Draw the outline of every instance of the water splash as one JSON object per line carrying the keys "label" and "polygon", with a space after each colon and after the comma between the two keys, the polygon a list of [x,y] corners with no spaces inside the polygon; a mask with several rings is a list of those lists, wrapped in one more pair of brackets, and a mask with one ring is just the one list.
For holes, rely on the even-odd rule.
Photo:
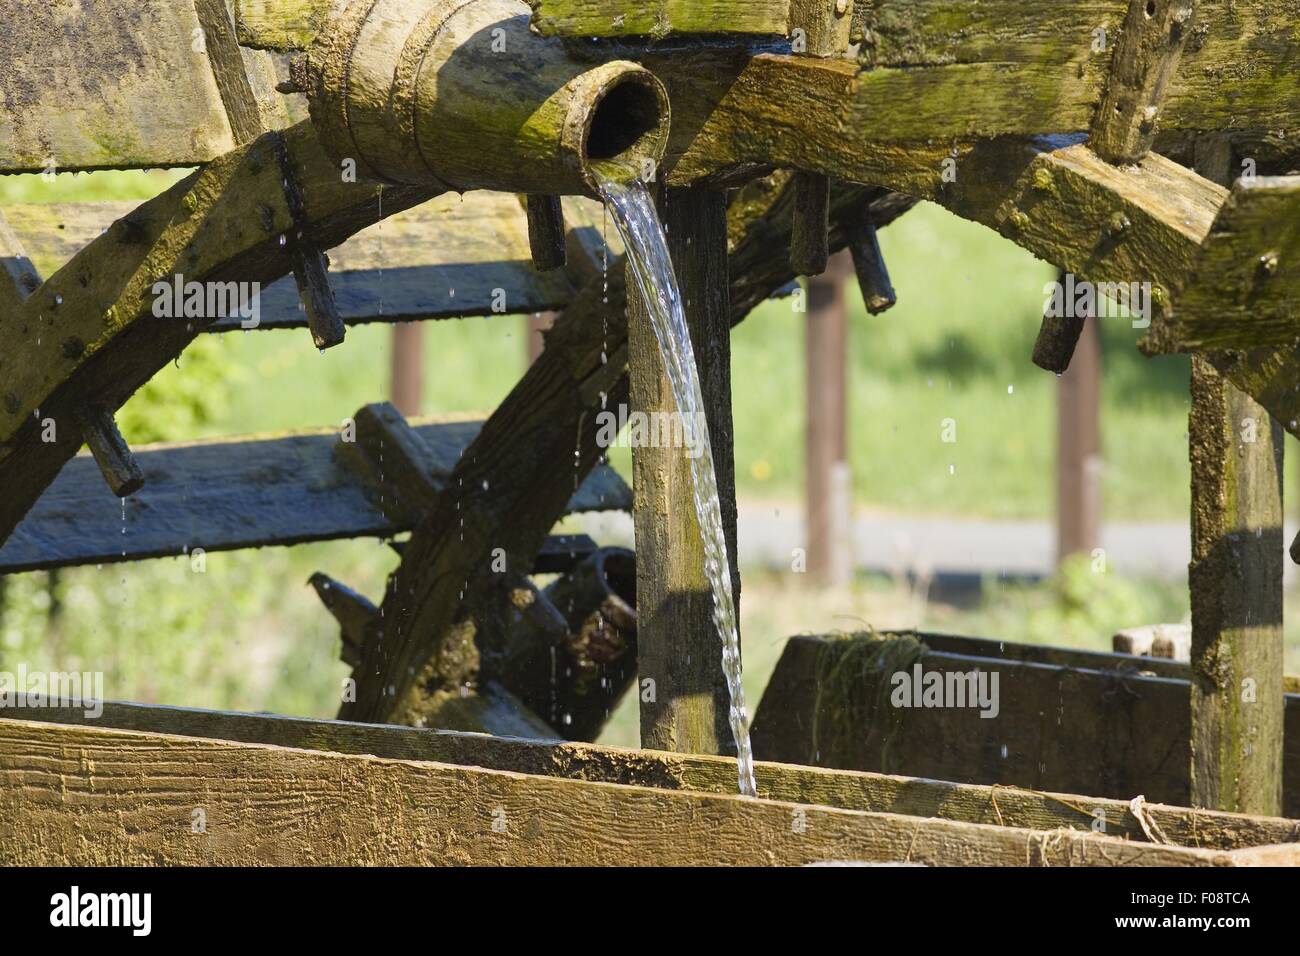
{"label": "water splash", "polygon": [[680,417],[701,453],[690,458],[696,510],[705,552],[705,569],[713,594],[714,620],[722,642],[722,665],[730,695],[729,721],[737,749],[740,793],[749,796],[757,796],[742,676],[738,624],[712,449],[704,414],[704,402],[693,348],[663,228],[648,190],[640,183],[602,179],[598,186],[624,243],[632,275],[649,313]]}

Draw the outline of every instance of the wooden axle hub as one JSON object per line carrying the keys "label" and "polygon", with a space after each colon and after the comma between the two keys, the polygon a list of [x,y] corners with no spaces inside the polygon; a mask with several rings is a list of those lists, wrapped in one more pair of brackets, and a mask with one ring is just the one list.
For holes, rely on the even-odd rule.
{"label": "wooden axle hub", "polygon": [[529,9],[521,0],[381,0],[351,3],[334,14],[319,33],[308,54],[308,93],[312,117],[326,148],[336,161],[355,160],[359,174],[374,180],[458,190],[485,189],[536,194],[594,194],[596,168],[611,164],[637,171],[656,169],[667,145],[669,108],[665,89],[649,71],[632,62],[616,61],[594,66],[571,59],[562,40],[540,37],[528,31]]}

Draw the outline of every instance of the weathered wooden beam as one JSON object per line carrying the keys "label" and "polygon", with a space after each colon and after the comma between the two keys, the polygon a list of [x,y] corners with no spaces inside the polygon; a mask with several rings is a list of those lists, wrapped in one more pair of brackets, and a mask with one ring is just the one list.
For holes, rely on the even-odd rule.
{"label": "weathered wooden beam", "polygon": [[[667,162],[668,183],[683,184],[767,165],[786,166],[860,182],[875,182],[941,203],[960,215],[991,226],[1031,252],[1098,286],[1119,283],[1149,286],[1153,326],[1146,346],[1156,353],[1207,347],[1246,347],[1293,338],[1298,324],[1285,307],[1288,278],[1276,283],[1277,297],[1265,302],[1257,332],[1227,318],[1192,311],[1195,326],[1178,319],[1177,294],[1196,272],[1195,262],[1226,197],[1222,186],[1153,154],[1134,166],[1114,167],[1074,140],[965,139],[1014,132],[1011,122],[996,128],[985,123],[951,131],[957,140],[938,143],[889,141],[889,131],[871,126],[893,111],[870,107],[869,96],[881,70],[858,75],[843,64],[763,54],[745,60],[704,53],[673,60],[670,81],[677,120]],[[1236,268],[1258,263],[1268,249],[1230,258]],[[1261,278],[1243,273],[1235,284],[1242,293],[1256,288]],[[1259,243],[1265,235],[1259,228],[1242,232],[1248,243]],[[1276,266],[1266,257],[1262,271],[1283,267],[1280,256]],[[1173,321],[1163,314],[1170,302],[1175,304]],[[1072,124],[1054,121],[1053,129],[1070,129]],[[911,77],[932,72],[908,68]],[[646,61],[657,66],[653,52]]]}
{"label": "weathered wooden beam", "polygon": [[[937,865],[1247,865],[1258,861],[1293,862],[1294,847],[1272,847],[1225,851],[1151,845],[1074,831],[1045,832],[699,793],[516,775],[489,770],[114,730],[3,720],[0,725],[0,855],[9,866],[61,860],[100,864],[158,863],[224,865],[309,862],[316,864],[490,864],[794,865],[827,860],[914,862]],[[194,832],[195,809],[202,810],[203,826]],[[592,834],[618,833],[618,839],[593,838]]]}
{"label": "weathered wooden beam", "polygon": [[235,0],[238,35],[241,44],[256,48],[285,51],[305,49],[311,42],[336,4],[334,0]]}
{"label": "weathered wooden beam", "polygon": [[[852,18],[864,33],[863,58],[874,69],[864,86],[881,142],[940,140],[953,135],[1041,134],[1088,130],[1104,88],[1111,56],[1092,50],[1095,29],[1115,38],[1130,6],[1126,0],[1023,3],[1012,0],[972,4],[965,0],[892,0],[876,3],[861,17],[849,2],[810,0],[811,10],[828,13],[838,48]],[[196,164],[212,159],[235,146],[217,79],[193,35],[201,27],[192,9],[169,10],[160,0],[98,0],[71,25],[49,15],[27,18],[0,56],[13,65],[6,101],[20,104],[8,126],[0,126],[0,169],[39,172],[53,155],[63,169]],[[1300,122],[1300,97],[1292,65],[1297,50],[1291,11],[1266,0],[1203,4],[1185,48],[1182,68],[1170,84],[1161,124],[1165,129],[1285,131]],[[279,49],[304,49],[335,6],[328,0],[239,0],[238,21],[240,42]],[[710,21],[705,32],[749,27],[789,37],[797,26],[786,13],[804,8],[787,0],[734,4],[737,14],[719,18],[712,6],[671,1],[675,14]],[[45,84],[39,101],[17,86],[21,78],[53,70],[59,81]],[[283,108],[258,79],[258,106],[264,117]],[[105,70],[131,80],[104,97]],[[592,5],[593,17],[613,24],[615,12]],[[646,8],[653,34],[656,8],[638,4],[632,21]],[[817,31],[810,31],[806,52],[818,52]],[[908,111],[881,108],[901,101],[913,105]]]}
{"label": "weathered wooden beam", "polygon": [[[282,100],[269,89],[273,74],[268,57],[250,51],[247,55],[240,49],[230,7],[225,0],[192,0],[200,26],[199,31],[191,37],[191,46],[198,46],[205,54],[228,120],[234,144],[240,145],[250,142],[271,128],[280,128],[291,124]],[[254,88],[255,81],[260,86],[261,98]]]}
{"label": "weathered wooden beam", "polygon": [[[635,538],[637,543],[638,675],[644,688],[640,706],[642,746],[651,749],[702,753],[735,753],[728,716],[730,702],[721,659],[721,640],[715,622],[714,598],[705,569],[707,559],[694,503],[694,478],[688,449],[654,445],[633,449]],[[736,558],[735,527],[736,518],[730,376],[730,317],[728,297],[726,196],[720,191],[699,188],[669,192],[659,203],[698,369],[720,498],[738,617],[740,592]],[[628,359],[632,411],[655,418],[679,414],[648,305],[640,293],[628,301]],[[796,197],[795,236],[799,234],[801,202]]]}
{"label": "weathered wooden beam", "polygon": [[1138,161],[1150,151],[1155,138],[1156,126],[1169,85],[1178,69],[1183,49],[1192,28],[1193,0],[1130,0],[1129,7],[1113,57],[1109,78],[1092,129],[1088,145],[1102,157],[1112,163],[1130,163]]}
{"label": "weathered wooden beam", "polygon": [[[862,126],[871,118],[857,115],[870,83],[842,64],[763,54],[723,71],[724,63],[706,58],[679,64],[672,79],[676,121],[666,171],[671,186],[754,166],[776,165],[818,172],[853,182],[872,182],[938,202],[964,217],[990,226],[1040,257],[1093,282],[1131,282],[1137,276],[1167,290],[1184,280],[1226,195],[1222,187],[1154,154],[1131,168],[1107,164],[1077,139],[959,141],[933,144],[890,145]],[[1132,226],[1114,235],[1112,218],[1125,216]]]}
{"label": "weathered wooden beam", "polygon": [[435,452],[392,404],[385,402],[365,406],[354,415],[355,433],[341,438],[335,452],[361,471],[377,487],[381,488],[381,506],[386,513],[418,515],[432,507],[463,446],[443,438]]}
{"label": "weathered wooden beam", "polygon": [[[513,196],[479,190],[462,196],[444,194],[362,230],[330,252],[330,280],[341,316],[347,324],[529,313],[562,308],[573,294],[575,277],[561,271],[541,274],[531,264],[525,216]],[[136,203],[114,201],[99,203],[20,204],[4,207],[13,232],[41,274],[51,275],[73,258],[81,249],[112,227],[124,235]],[[265,285],[260,291],[259,330],[307,327],[294,281],[287,277]],[[600,207],[594,202],[571,197],[569,208],[570,234],[599,233]],[[241,316],[215,319],[204,331],[227,332],[241,329]],[[29,291],[40,286],[26,279]]]}
{"label": "weathered wooden beam", "polygon": [[[5,709],[6,719],[107,728],[394,759],[424,761],[518,773],[669,790],[727,794],[735,790],[735,761],[721,757],[623,749],[545,740],[506,738],[459,732],[105,701],[98,716],[88,716],[84,706]],[[1300,841],[1300,825],[1294,820],[1250,816],[1148,803],[1142,805],[1144,821],[1135,817],[1130,801],[1090,796],[1048,793],[1005,786],[997,787],[758,761],[755,768],[759,794],[763,799],[1042,830],[1065,828],[1090,831],[1102,823],[1106,835],[1147,843],[1157,831],[1176,845],[1227,850]],[[1027,653],[1038,649],[1020,644]]]}
{"label": "weathered wooden beam", "polygon": [[1185,287],[1174,300],[1169,332],[1188,348],[1209,349],[1292,344],[1300,327],[1300,177],[1254,177],[1238,179],[1207,237]]}
{"label": "weathered wooden beam", "polygon": [[1300,79],[1293,68],[1296,58],[1295,12],[1271,0],[1226,3],[1221,0],[1197,0],[1192,32],[1186,41],[1177,75],[1171,83],[1160,118],[1161,129],[1253,131],[1251,135],[1296,127],[1296,112],[1300,107]]}
{"label": "weathered wooden beam", "polygon": [[[748,34],[772,36],[788,36],[794,27],[792,0],[528,0],[532,10],[531,27],[542,35],[574,37],[638,37],[660,38],[681,34]],[[834,0],[826,0],[827,9],[833,8]]]}
{"label": "weathered wooden beam", "polygon": [[[1096,654],[1110,666],[1089,666],[1088,659],[1042,658],[1027,650],[1013,657],[926,648],[930,636],[920,635],[920,652],[889,634],[883,648],[873,648],[873,639],[795,637],[789,641],[755,715],[753,735],[756,756],[762,760],[1014,786],[1054,792],[1084,792],[1127,801],[1140,794],[1153,801],[1187,806],[1189,799],[1191,696],[1188,665],[1179,662]],[[997,679],[997,717],[984,719],[978,706],[893,706],[890,698],[902,684],[893,684],[893,674],[906,673],[910,692],[918,663],[925,674],[942,674],[944,683],[975,671]],[[1300,818],[1300,694],[1286,694],[1283,815]]]}
{"label": "weathered wooden beam", "polygon": [[1192,621],[1190,804],[1217,809],[1268,814],[1280,814],[1283,800],[1282,467],[1282,430],[1258,403],[1232,386],[1203,358],[1193,357],[1189,433],[1192,481],[1192,559],[1189,569]]}
{"label": "weathered wooden beam", "polygon": [[[601,363],[602,328],[598,315],[618,315],[615,306],[604,306],[605,291],[599,276],[581,290],[548,338],[548,346],[460,458],[434,508],[418,522],[384,598],[384,640],[369,644],[364,666],[356,671],[358,699],[343,706],[342,717],[415,723],[423,719],[437,675],[422,673],[441,660],[478,659],[476,640],[480,635],[485,643],[505,633],[503,589],[510,573],[529,567],[576,484],[595,463],[600,450],[594,445],[602,391],[614,406],[626,399],[619,385],[620,367]],[[612,304],[622,296],[621,270],[611,272],[608,296]],[[611,339],[622,336],[611,318]]]}
{"label": "weathered wooden beam", "polygon": [[[396,498],[392,487],[380,484],[378,474],[358,468],[338,453],[338,431],[322,429],[278,437],[214,440],[139,448],[135,456],[147,484],[121,507],[104,483],[93,459],[83,453],[67,465],[0,549],[0,573],[181,555],[199,547],[208,552],[356,537],[389,537],[415,527],[424,501],[415,497]],[[427,422],[414,425],[428,475],[444,474],[453,468],[482,425],[476,422]],[[572,513],[607,510],[631,510],[631,491],[612,469],[601,465],[574,491],[564,510]],[[388,464],[395,468],[395,450],[390,446]]]}
{"label": "weathered wooden beam", "polygon": [[[1033,645],[929,632],[891,632],[885,634],[913,634],[932,650],[978,657],[1025,661],[1102,671],[1129,671],[1184,680],[1190,680],[1190,667],[1187,661],[1152,657],[1119,651],[1111,652],[1091,651],[1045,645]],[[1283,679],[1286,694],[1300,694],[1300,675],[1287,675]]]}
{"label": "weathered wooden beam", "polygon": [[[1044,370],[1062,374],[1068,369],[1084,329],[1086,316],[1076,314],[1074,309],[1069,310],[1063,315],[1054,315],[1049,308],[1044,314],[1032,355],[1033,363]],[[1062,272],[1057,283],[1064,287],[1068,277]]]}
{"label": "weathered wooden beam", "polygon": [[315,347],[320,350],[336,346],[345,339],[346,327],[338,309],[328,275],[328,263],[321,249],[302,235],[307,222],[305,202],[284,136],[272,133],[271,140],[281,175],[286,204],[291,223],[290,232],[280,236],[281,244],[290,247],[292,260],[292,273]]}
{"label": "weathered wooden beam", "polygon": [[39,172],[48,168],[73,169],[195,165],[216,158],[236,145],[207,55],[194,5],[166,0],[97,0],[70,8],[41,4],[26,6],[0,37],[0,99],[8,107],[0,116],[0,172]]}

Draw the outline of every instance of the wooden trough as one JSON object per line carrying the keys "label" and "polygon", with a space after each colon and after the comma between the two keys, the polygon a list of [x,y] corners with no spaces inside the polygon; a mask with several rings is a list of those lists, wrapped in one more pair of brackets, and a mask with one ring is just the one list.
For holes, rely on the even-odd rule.
{"label": "wooden trough", "polygon": [[[1300,47],[1291,6],[1260,0],[1044,0],[972,4],[966,0],[379,0],[81,0],[14,13],[0,39],[0,173],[198,167],[150,202],[0,206],[0,573],[364,536],[388,539],[402,559],[377,601],[320,572],[310,580],[336,622],[353,683],[335,722],[7,694],[0,716],[0,863],[798,864],[853,861],[964,865],[1292,865],[1299,861],[1300,704],[1281,672],[1281,465],[1282,431],[1300,435],[1300,226],[1300,127]],[[627,294],[621,249],[604,245],[594,177],[617,166],[653,183],[697,356],[732,568],[736,549],[729,331],[758,305],[847,246],[873,312],[894,299],[875,233],[924,199],[991,228],[1083,283],[1141,285],[1149,296],[1148,354],[1193,352],[1191,664],[930,635],[792,639],[755,718],[758,798],[741,798],[704,560],[682,449],[636,448],[631,488],[604,463],[595,417],[608,406],[674,410],[645,303]],[[230,310],[178,319],[156,314],[154,285],[184,279],[262,284],[260,329],[307,328],[306,348],[344,347],[349,325],[559,311],[539,358],[486,421],[408,421],[383,402],[311,431],[129,449],[112,414],[197,336],[242,327]],[[997,708],[896,706],[883,694],[896,674],[997,673]],[[556,530],[564,516],[603,509],[634,513],[635,556]],[[629,685],[639,694],[642,750],[590,744]],[[1045,319],[1034,361],[1057,372],[1067,367],[1083,323]]]}

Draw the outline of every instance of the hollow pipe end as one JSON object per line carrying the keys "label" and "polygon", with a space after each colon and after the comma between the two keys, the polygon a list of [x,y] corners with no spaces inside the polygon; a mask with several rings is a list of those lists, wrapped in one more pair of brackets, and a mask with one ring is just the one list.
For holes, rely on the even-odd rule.
{"label": "hollow pipe end", "polygon": [[572,95],[561,135],[561,145],[566,163],[577,171],[593,197],[599,197],[599,182],[601,178],[656,180],[667,149],[671,120],[671,110],[667,93],[661,81],[645,68],[629,61],[613,61],[596,67],[574,78]]}

